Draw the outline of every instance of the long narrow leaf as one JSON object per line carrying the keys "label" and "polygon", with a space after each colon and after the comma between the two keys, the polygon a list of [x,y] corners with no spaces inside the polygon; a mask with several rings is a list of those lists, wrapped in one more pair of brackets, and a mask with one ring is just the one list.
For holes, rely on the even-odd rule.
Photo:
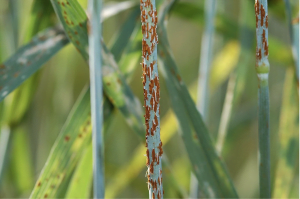
{"label": "long narrow leaf", "polygon": [[0,75],[1,73],[0,82],[0,102],[12,91],[16,88],[30,76],[34,73],[47,61],[64,46],[68,43],[68,40],[61,28],[56,28],[51,28],[46,30],[34,37],[30,43],[20,48],[10,59],[3,63],[0,67]]}
{"label": "long narrow leaf", "polygon": [[[142,115],[143,115],[140,103],[136,97],[133,94],[130,88],[127,84],[124,78],[118,69],[117,64],[114,59],[113,56],[106,47],[104,43],[102,43],[103,48],[102,55],[103,60],[104,64],[102,68],[104,92],[105,92],[108,98],[114,106],[120,109],[126,120],[133,128],[137,132],[142,136],[144,136],[144,128],[142,119]],[[67,33],[70,40],[80,52],[86,61],[88,62],[89,56],[86,50],[88,49],[87,21],[87,17],[81,7],[77,1],[61,1],[51,0],[54,8]]]}
{"label": "long narrow leaf", "polygon": [[273,198],[288,198],[294,183],[294,179],[296,175],[296,169],[298,169],[298,165],[299,138],[299,111],[298,95],[294,70],[288,69],[286,73],[284,89],[282,106],[280,119],[279,138],[280,144],[278,165],[276,169],[276,175],[274,187]]}
{"label": "long narrow leaf", "polygon": [[90,194],[90,192],[92,185],[93,172],[92,165],[92,144],[90,144],[84,151],[82,156],[74,173],[70,182],[65,198],[88,198]]}
{"label": "long narrow leaf", "polygon": [[[88,182],[89,178],[87,173],[85,172],[80,172],[85,168],[81,168],[81,162],[77,167],[75,173],[70,181],[69,187],[65,188],[67,190],[66,197],[75,197],[73,196],[79,197],[87,194],[88,190],[88,186],[80,187],[81,188],[77,187],[80,186],[81,182],[79,184],[78,179],[82,179],[83,181]],[[110,124],[107,118],[110,113],[112,109],[112,108],[111,104],[107,103],[104,107],[104,115],[107,116],[105,119],[104,128],[107,128]],[[60,145],[55,145],[52,147],[52,151],[57,151],[57,153],[51,153],[49,157],[49,159],[57,159],[61,152],[58,152],[65,149],[60,147]],[[53,164],[46,164],[41,174],[40,178],[46,178],[46,177],[49,173],[48,171],[52,169]],[[67,175],[65,179],[66,180],[60,181],[57,185],[57,186],[62,187],[66,187],[66,182],[65,182],[70,176],[71,175]],[[78,158],[78,160],[81,156],[81,153],[79,152],[82,148],[78,148],[72,153],[77,155],[72,157],[74,158]],[[82,97],[80,101],[80,98],[77,103],[77,104],[81,104],[88,103],[89,105],[89,101]],[[86,159],[87,162],[83,163],[87,168],[92,168],[92,160],[87,161]],[[48,194],[49,190],[45,189],[43,190],[45,191],[39,192],[39,195],[43,195]],[[52,189],[51,192],[52,195],[58,195],[58,189]],[[40,187],[36,186],[33,191],[33,193],[37,192],[38,188]],[[125,48],[123,45],[119,45],[119,50],[121,50]],[[85,153],[87,157],[92,156],[87,154],[86,153],[92,153],[89,150]],[[81,126],[85,125],[85,120],[82,120]],[[66,159],[71,158],[68,156],[73,154],[66,154]],[[86,147],[92,147],[91,145],[91,141],[89,141],[89,146]],[[63,137],[59,137],[56,142],[60,142],[58,141]],[[86,119],[87,120],[88,120],[90,116],[88,115]],[[84,139],[90,139],[89,137],[85,137]],[[60,133],[64,135],[64,132]],[[66,167],[62,167],[63,170]],[[106,102],[108,102],[107,99]],[[80,124],[77,125],[80,126]],[[87,95],[89,94],[84,94]],[[61,187],[60,190],[62,189]]]}
{"label": "long narrow leaf", "polygon": [[[91,141],[91,128],[90,105],[90,96],[89,90],[85,90],[79,98],[71,112],[69,117],[63,128],[50,153],[49,157],[43,170],[31,194],[30,198],[35,198],[50,197],[54,198],[58,196],[58,190],[62,185],[64,179],[68,179],[80,158],[84,149],[86,148]],[[111,109],[110,105],[106,101],[104,107],[104,118],[108,118],[111,113]]]}
{"label": "long narrow leaf", "polygon": [[[164,28],[164,19],[165,13],[162,13],[159,23],[158,30],[160,41],[159,46],[160,44],[159,53],[160,57],[163,62],[163,70],[166,75],[164,75],[166,81],[170,81],[168,89],[172,100],[177,100],[177,103],[171,103],[177,116],[181,126],[188,124],[186,120],[188,118],[192,125],[200,142],[200,146],[196,151],[201,154],[202,152],[202,161],[200,161],[200,165],[205,163],[212,171],[210,174],[211,183],[209,185],[213,190],[213,194],[219,194],[214,196],[217,197],[237,197],[237,194],[233,186],[233,184],[226,169],[224,164],[216,153],[212,140],[192,99],[178,72],[175,62],[171,54],[168,42],[166,35],[166,31]],[[195,172],[202,172],[197,176],[199,183],[203,181],[200,175],[204,173],[209,176],[209,172],[204,171],[202,166],[197,165],[194,169]],[[191,139],[186,147],[191,147],[193,143]],[[202,186],[202,191],[207,191],[207,187]],[[175,93],[179,93],[177,95],[179,99],[177,97],[173,97]],[[212,195],[207,195],[207,197],[215,197]],[[186,117],[181,115],[186,112]],[[186,134],[187,130],[182,132]],[[178,109],[177,113],[174,109]],[[180,107],[185,107],[185,109],[183,109]],[[182,104],[181,106],[178,103]]]}
{"label": "long narrow leaf", "polygon": [[[216,0],[205,0],[205,23],[204,32],[202,36],[201,45],[200,62],[199,67],[198,84],[198,88],[197,95],[198,93],[197,102],[197,108],[201,114],[205,122],[207,123],[208,114],[209,100],[209,86],[208,86],[210,74],[211,66],[211,62],[213,50],[214,23],[215,14],[215,10]],[[190,196],[194,198],[199,197],[198,182],[193,174],[191,177]]]}

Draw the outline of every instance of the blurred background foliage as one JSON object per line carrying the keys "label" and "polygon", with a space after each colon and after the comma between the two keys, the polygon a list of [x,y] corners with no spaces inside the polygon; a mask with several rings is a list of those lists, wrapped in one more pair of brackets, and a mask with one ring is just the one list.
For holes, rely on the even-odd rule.
{"label": "blurred background foliage", "polygon": [[[22,85],[23,89],[10,94],[1,104],[1,138],[5,137],[5,132],[10,131],[7,156],[0,177],[0,198],[24,198],[29,196],[57,137],[71,109],[82,90],[89,82],[89,73],[87,64],[72,45],[67,45],[49,61],[31,78]],[[222,155],[238,193],[241,198],[257,198],[259,193],[257,150],[258,135],[257,110],[257,81],[255,69],[255,23],[254,0],[217,0],[215,25],[216,29],[213,45],[213,57],[210,78],[210,102],[207,127],[214,138],[216,139],[230,74],[242,63],[245,71],[241,96],[235,100]],[[297,148],[299,147],[298,124],[285,122],[290,116],[289,111],[283,111],[284,100],[292,100],[285,106],[294,105],[287,110],[298,110],[298,85],[296,79],[284,1],[282,0],[269,0],[269,58],[271,67],[270,76],[270,115],[272,184],[274,189],[277,174],[276,170],[280,157],[280,133],[287,131],[295,135]],[[114,110],[112,121],[105,134],[105,180],[107,197],[126,198],[148,198],[148,193],[146,183],[145,148],[141,146],[140,140],[126,122],[120,111]],[[167,27],[168,37],[175,60],[179,68],[181,77],[188,87],[191,95],[196,100],[201,37],[204,25],[204,1],[182,0],[172,8]],[[0,63],[4,62],[21,46],[28,42],[38,31],[59,23],[49,0],[40,1],[40,6],[33,7],[33,0],[1,0],[0,17]],[[177,124],[170,107],[170,102],[163,77],[161,81],[161,131],[165,157],[168,161],[169,166],[163,165],[165,198],[186,197],[189,192],[191,168],[187,154],[181,138],[177,132]],[[133,10],[129,9],[103,21],[103,36],[106,43],[111,44],[122,25]],[[130,86],[136,96],[143,102],[142,69],[139,65],[130,79]],[[239,59],[241,51],[240,29],[246,26],[249,33],[245,39],[254,41],[251,50],[247,51],[249,59]],[[290,192],[289,197],[299,198],[299,174],[297,165],[293,174],[294,180],[289,184]],[[241,23],[241,1],[250,1],[248,23]],[[298,15],[299,0],[290,0],[293,18]],[[86,10],[88,0],[78,0]],[[137,53],[141,47],[141,42],[135,46]],[[104,0],[105,5],[112,2],[108,0]],[[298,160],[299,153],[293,155]],[[0,144],[0,151],[5,148]],[[294,115],[299,118],[298,111]]]}

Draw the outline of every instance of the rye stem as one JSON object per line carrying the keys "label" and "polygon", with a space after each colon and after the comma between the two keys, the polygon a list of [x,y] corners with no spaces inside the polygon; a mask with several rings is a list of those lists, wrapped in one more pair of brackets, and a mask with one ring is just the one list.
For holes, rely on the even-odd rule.
{"label": "rye stem", "polygon": [[102,1],[100,0],[89,0],[88,8],[88,12],[90,16],[90,23],[88,24],[89,44],[89,55],[90,77],[91,108],[92,123],[93,157],[93,184],[94,198],[104,198],[104,193],[105,189],[104,182],[104,152],[102,126],[103,128],[103,108],[102,104],[103,100],[102,72],[102,61],[101,54],[102,48],[101,44],[102,30],[100,15],[101,17]]}
{"label": "rye stem", "polygon": [[256,51],[256,69],[258,80],[258,110],[259,142],[259,174],[260,196],[262,198],[271,198],[271,191],[270,168],[270,142],[269,119],[269,90],[268,81],[269,71],[270,67],[268,59],[268,7],[267,0],[256,0],[255,3],[256,25],[256,40],[257,44]]}
{"label": "rye stem", "polygon": [[160,107],[159,103],[160,97],[160,89],[157,65],[157,47],[158,39],[156,30],[157,28],[157,14],[155,0],[141,0],[140,6],[143,38],[142,43],[142,54],[143,60],[142,64],[143,70],[144,102],[145,112],[146,136],[146,145],[147,165],[148,169],[147,171],[149,195],[149,199],[163,198],[162,169],[162,156],[163,152],[162,147],[162,143],[160,139]]}

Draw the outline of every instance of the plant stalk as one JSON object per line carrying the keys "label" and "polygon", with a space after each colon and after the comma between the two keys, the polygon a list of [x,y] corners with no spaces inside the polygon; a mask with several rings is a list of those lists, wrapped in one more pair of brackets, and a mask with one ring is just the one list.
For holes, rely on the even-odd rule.
{"label": "plant stalk", "polygon": [[[205,25],[204,32],[202,37],[201,46],[200,60],[199,69],[198,83],[197,100],[197,109],[201,114],[205,122],[207,123],[208,113],[207,115],[207,110],[209,106],[208,100],[209,98],[209,89],[208,85],[210,73],[210,68],[212,55],[213,41],[214,28],[215,8],[215,4],[216,4],[215,0],[205,0]],[[192,172],[190,183],[191,184],[190,189],[190,197],[195,198],[200,197],[199,187],[197,179]]]}
{"label": "plant stalk", "polygon": [[96,0],[89,0],[88,8],[88,12],[90,16],[90,23],[88,24],[89,44],[89,55],[90,75],[91,105],[93,145],[93,184],[94,198],[104,198],[104,190],[105,192],[104,183],[104,152],[102,127],[103,125],[103,104],[102,106],[103,98],[102,73],[101,42],[102,31],[101,22],[101,17],[102,1]]}
{"label": "plant stalk", "polygon": [[269,71],[270,67],[268,59],[268,7],[267,0],[256,0],[255,3],[256,25],[256,39],[257,43],[256,52],[256,69],[258,80],[258,108],[259,144],[259,174],[260,196],[262,198],[271,198],[271,191],[270,168],[270,141],[269,118],[270,115],[269,110],[269,90],[268,81]]}
{"label": "plant stalk", "polygon": [[149,199],[163,198],[162,171],[162,153],[163,155],[162,143],[160,139],[160,107],[159,103],[160,97],[160,89],[157,65],[157,47],[158,39],[156,30],[157,28],[157,14],[155,0],[141,0],[140,6],[143,38],[142,43],[142,53],[143,61],[142,65],[143,69],[144,101],[145,113],[146,135],[146,145],[147,149],[146,153],[147,157],[147,165],[148,169],[147,171],[149,195]]}

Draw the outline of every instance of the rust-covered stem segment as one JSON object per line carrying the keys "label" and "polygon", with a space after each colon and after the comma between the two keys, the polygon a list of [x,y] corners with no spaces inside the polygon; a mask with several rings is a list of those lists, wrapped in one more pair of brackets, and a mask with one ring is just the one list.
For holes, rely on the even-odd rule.
{"label": "rust-covered stem segment", "polygon": [[148,180],[149,198],[153,199],[156,198],[163,198],[162,174],[162,170],[161,161],[163,151],[162,150],[162,143],[160,139],[160,105],[159,107],[160,91],[159,80],[157,66],[157,46],[158,40],[156,31],[157,27],[157,13],[155,5],[155,0],[140,0],[141,17],[143,38],[142,45],[142,56],[143,60],[142,64],[143,70],[144,99],[145,114],[146,134],[146,146],[147,164],[146,162],[148,168],[147,172]]}
{"label": "rust-covered stem segment", "polygon": [[258,108],[259,115],[258,119],[259,131],[259,170],[260,198],[270,198],[271,196],[270,164],[270,143],[269,120],[269,93],[268,80],[270,65],[269,67],[268,54],[268,9],[267,0],[256,0],[255,3],[256,25],[256,39],[257,43],[256,52],[256,69],[258,80],[258,98],[259,110]]}

